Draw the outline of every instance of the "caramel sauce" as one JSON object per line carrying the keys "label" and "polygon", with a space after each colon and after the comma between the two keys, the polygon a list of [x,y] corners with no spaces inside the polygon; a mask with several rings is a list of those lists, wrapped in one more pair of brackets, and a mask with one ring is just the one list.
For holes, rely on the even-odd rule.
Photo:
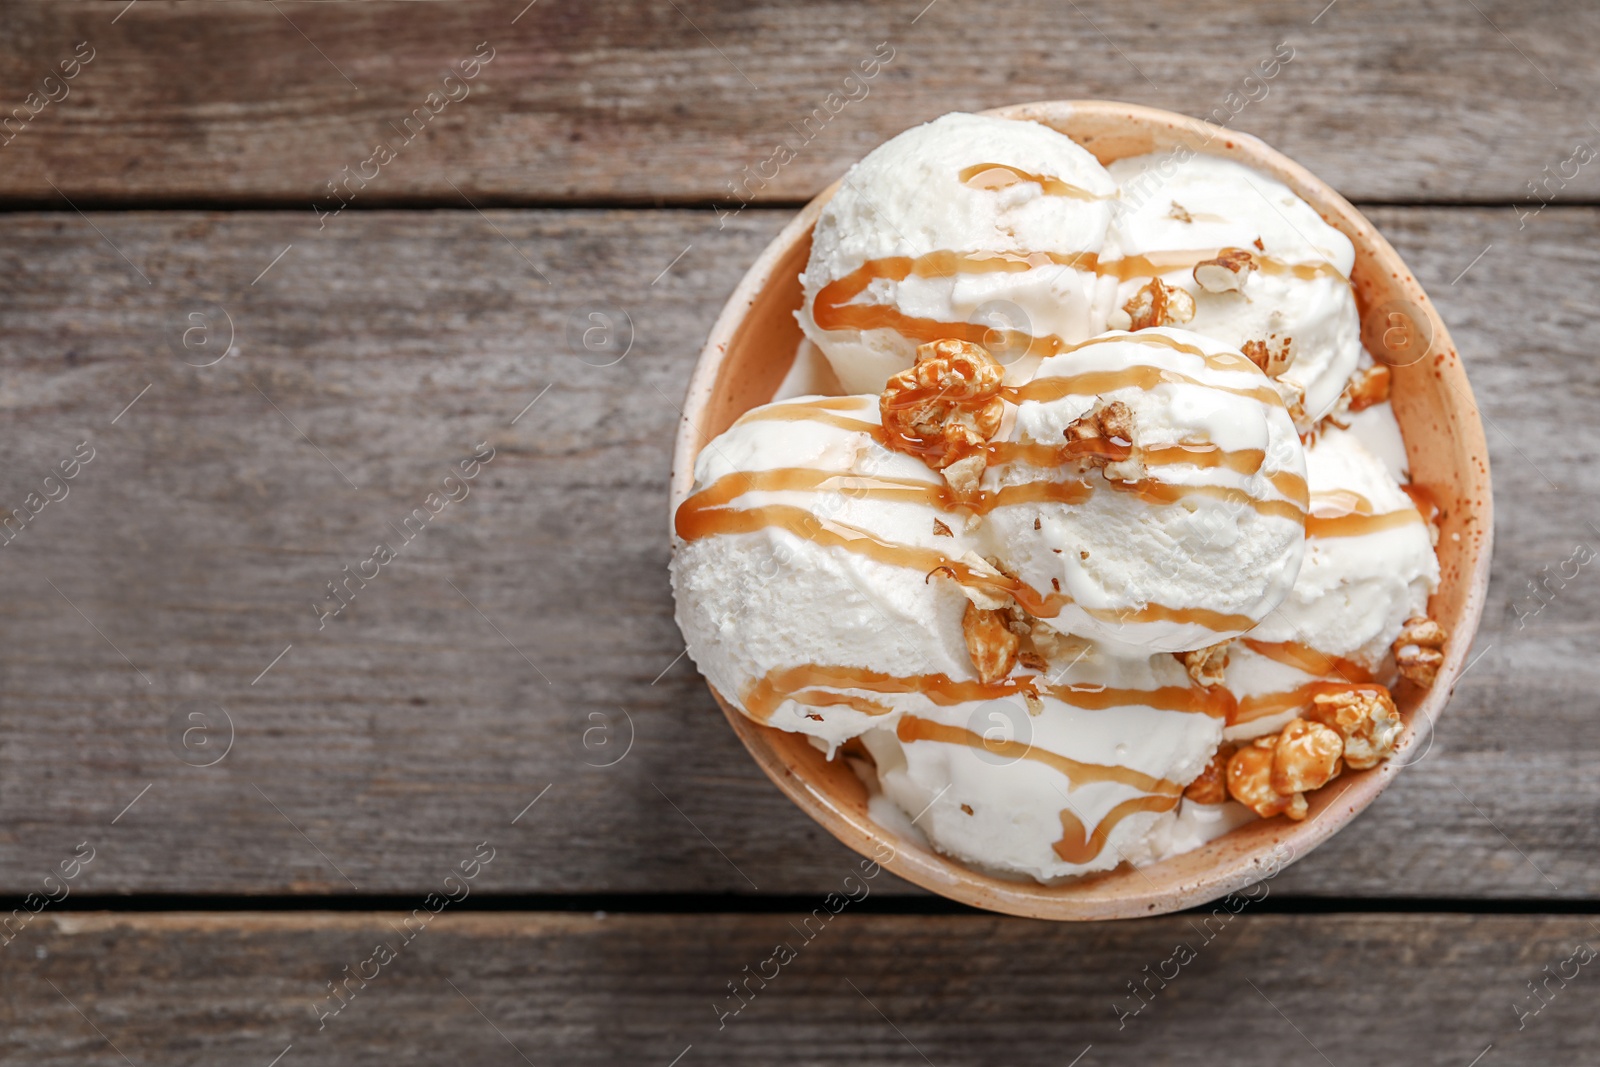
{"label": "caramel sauce", "polygon": [[943,250],[916,257],[898,256],[869,261],[852,272],[820,288],[811,311],[818,327],[825,330],[856,329],[860,330],[889,329],[920,344],[951,337],[976,344],[993,344],[1001,337],[1003,345],[1043,357],[1064,349],[1066,343],[1052,336],[1034,338],[1020,331],[970,323],[946,323],[909,316],[888,305],[850,303],[875,280],[902,281],[909,277],[950,277],[960,274],[1015,273],[1053,264],[1094,272],[1099,264],[1095,253],[1058,253],[960,252]]}
{"label": "caramel sauce", "polygon": [[1269,476],[1269,480],[1280,493],[1287,498],[1293,500],[1304,510],[1309,508],[1309,488],[1306,479],[1290,471],[1281,471]]}
{"label": "caramel sauce", "polygon": [[[835,490],[861,498],[922,503],[949,510],[956,502],[945,485],[898,479],[835,474],[806,468],[783,468],[774,470],[739,472],[725,476],[684,502],[675,515],[676,533],[687,542],[714,535],[745,533],[776,527],[824,547],[835,547],[893,566],[905,567],[929,575],[938,571],[966,586],[1008,595],[1035,618],[1055,618],[1070,600],[1064,593],[1043,594],[1017,579],[980,572],[933,549],[887,542],[865,531],[821,517],[804,508],[781,504],[736,509],[729,503],[746,492]],[[1082,608],[1091,616],[1104,621],[1130,623],[1160,621],[1200,625],[1215,631],[1245,631],[1255,624],[1251,617],[1195,607],[1176,608],[1149,602],[1140,609]],[[961,505],[980,512],[1003,506],[1039,502],[1082,503],[1095,490],[1085,482],[1040,480],[963,500]],[[1298,521],[1302,514],[1286,501],[1259,501],[1228,487],[1202,486],[1182,487],[1153,482],[1108,483],[1159,503],[1172,503],[1194,493],[1248,502],[1259,510]]]}
{"label": "caramel sauce", "polygon": [[1352,683],[1372,682],[1371,673],[1353,661],[1325,653],[1300,643],[1292,642],[1267,642],[1246,637],[1241,639],[1243,644],[1260,655],[1312,675],[1323,676],[1337,675]]}
{"label": "caramel sauce", "polygon": [[[1004,390],[1002,395],[1016,403],[1031,401],[1045,403],[1071,396],[1099,396],[1118,389],[1134,388],[1149,391],[1163,384],[1193,385],[1225,392],[1252,399],[1269,406],[1281,406],[1282,401],[1276,390],[1266,385],[1255,387],[1229,387],[1202,383],[1197,379],[1173,370],[1149,365],[1136,365],[1118,370],[1090,371],[1069,375],[1036,378],[1025,385]],[[1156,335],[1151,335],[1147,340],[1154,340]]]}
{"label": "caramel sauce", "polygon": [[990,441],[986,447],[989,465],[999,465],[1020,462],[1043,468],[1053,468],[1079,459],[1103,459],[1109,462],[1118,462],[1129,458],[1133,451],[1131,445],[1106,438],[1093,438],[1076,441],[1059,443],[1035,442]]}
{"label": "caramel sauce", "polygon": [[[1227,250],[1222,248],[1153,252],[1099,263],[1098,273],[1115,277],[1122,281],[1145,277],[1157,276],[1179,270],[1191,270],[1199,263],[1216,258]],[[1304,280],[1326,277],[1345,278],[1333,265],[1326,263],[1293,264],[1258,253],[1252,253],[1254,260],[1261,273],[1271,275],[1288,275]]]}
{"label": "caramel sauce", "polygon": [[[851,303],[876,280],[903,281],[909,277],[948,277],[996,273],[1015,273],[1053,264],[1125,280],[1185,269],[1217,256],[1222,249],[1152,253],[1103,263],[1095,252],[1017,252],[939,250],[915,257],[895,256],[872,260],[820,288],[813,303],[812,318],[821,330],[861,330],[888,329],[920,344],[951,337],[976,344],[994,345],[1042,358],[1079,348],[1053,335],[1032,336],[1022,331],[973,323],[949,323],[906,315],[891,305]],[[1305,279],[1326,276],[1343,277],[1331,264],[1290,264],[1257,254],[1258,269],[1267,274],[1288,274]],[[1200,349],[1153,337],[1176,348],[1180,346],[1211,361]],[[1032,176],[1016,180],[1038,180]],[[1226,357],[1248,363],[1240,357]]]}
{"label": "caramel sauce", "polygon": [[[940,674],[901,677],[865,668],[808,665],[773,670],[741,694],[747,712],[758,721],[767,722],[783,701],[794,700],[812,706],[846,704],[865,711],[844,694],[814,691],[821,687],[864,690],[883,695],[917,693],[939,706],[997,699],[1031,690],[1031,679],[1009,678],[993,683],[954,680]],[[886,713],[889,709],[873,702],[869,715]]]}
{"label": "caramel sauce", "polygon": [[1048,766],[1067,777],[1069,793],[1085,784],[1110,782],[1126,785],[1144,792],[1176,798],[1183,790],[1180,784],[1126,767],[1082,762],[1020,741],[991,739],[962,727],[948,725],[906,714],[899,721],[896,734],[902,742],[927,740],[978,748],[1002,758],[1031,760]]}
{"label": "caramel sauce", "polygon": [[[849,498],[922,503],[947,509],[953,502],[951,492],[943,482],[848,474],[808,468],[777,468],[765,470],[736,472],[722,477],[695,495],[680,508],[680,516],[693,505],[693,514],[703,514],[706,509],[725,508],[734,500],[747,492],[836,492]],[[680,521],[680,535],[687,540],[695,539],[683,534]]]}
{"label": "caramel sauce", "polygon": [[748,715],[765,723],[786,699],[812,706],[847,704],[870,715],[884,714],[890,709],[873,701],[868,708],[852,703],[859,698],[839,694],[814,692],[820,689],[854,689],[882,695],[918,693],[937,706],[950,706],[1022,695],[1047,696],[1081,710],[1105,710],[1122,707],[1141,706],[1167,712],[1203,714],[1216,718],[1225,718],[1229,708],[1216,691],[1192,686],[1164,686],[1150,690],[1103,686],[1051,685],[1041,675],[1018,675],[990,683],[973,680],[954,680],[940,673],[902,677],[861,667],[807,665],[774,669],[740,695]]}
{"label": "caramel sauce", "polygon": [[1142,812],[1166,812],[1177,806],[1181,798],[1177,796],[1143,796],[1129,799],[1114,806],[1100,822],[1092,833],[1087,831],[1082,822],[1071,809],[1065,809],[1060,813],[1063,835],[1051,848],[1064,863],[1085,864],[1095,859],[1103,850],[1111,833],[1119,823],[1129,816]]}
{"label": "caramel sauce", "polygon": [[1053,177],[1036,175],[1005,164],[991,163],[981,163],[965,168],[959,172],[959,180],[970,187],[992,191],[1002,190],[1019,184],[1032,183],[1040,186],[1045,195],[1092,201],[1105,200],[1113,197],[1101,196]]}
{"label": "caramel sauce", "polygon": [[1256,449],[1228,451],[1210,442],[1181,442],[1177,444],[1144,448],[1139,455],[1146,466],[1181,464],[1210,469],[1220,468],[1247,475],[1258,473],[1265,459],[1265,451]]}
{"label": "caramel sauce", "polygon": [[1306,520],[1306,536],[1329,538],[1358,536],[1375,533],[1422,521],[1422,514],[1414,507],[1374,514],[1372,503],[1362,495],[1346,490],[1318,491],[1312,495],[1309,514]]}
{"label": "caramel sauce", "polygon": [[1107,482],[1115,489],[1131,492],[1146,502],[1156,505],[1172,505],[1199,497],[1208,497],[1236,507],[1248,507],[1265,516],[1281,518],[1299,524],[1307,521],[1303,508],[1293,500],[1262,500],[1234,487],[1210,485],[1183,485],[1147,480],[1135,482]]}
{"label": "caramel sauce", "polygon": [[1216,632],[1246,630],[1255,625],[1256,620],[1249,616],[1224,613],[1196,607],[1177,608],[1151,603],[1138,610],[1126,610],[1079,607],[1087,614],[1104,622],[1136,622],[1143,623],[1159,621],[1183,624],[1196,624]]}
{"label": "caramel sauce", "polygon": [[866,413],[870,407],[857,396],[812,399],[804,403],[779,403],[766,405],[746,413],[736,420],[734,426],[763,421],[786,422],[815,422],[855,432],[867,433],[876,441],[883,443],[884,437],[881,425],[875,421],[851,418],[845,413],[852,412]]}

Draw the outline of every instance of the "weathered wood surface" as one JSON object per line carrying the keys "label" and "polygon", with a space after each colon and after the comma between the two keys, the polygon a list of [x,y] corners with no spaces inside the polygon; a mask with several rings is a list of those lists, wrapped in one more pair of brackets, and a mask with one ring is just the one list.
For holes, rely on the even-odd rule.
{"label": "weathered wood surface", "polygon": [[[732,201],[730,183],[761,174],[738,198],[803,200],[892,133],[945,112],[1042,99],[1128,99],[1200,116],[1216,113],[1299,159],[1352,198],[1391,201],[1523,201],[1551,174],[1539,197],[1596,198],[1600,169],[1573,161],[1576,144],[1600,145],[1591,102],[1600,97],[1600,11],[1578,2],[1316,0],[1035,3],[898,0],[773,5],[635,0],[600,3],[177,4],[148,0],[66,4],[23,0],[0,11],[0,116],[24,106],[81,41],[95,57],[0,150],[0,198],[60,204],[52,183],[74,200],[310,204],[347,165],[353,172],[443,85],[446,70],[486,42],[495,54],[459,102],[432,105],[439,113],[360,194],[362,204],[460,203],[460,190],[485,203]],[[870,81],[846,83],[883,42],[894,56]],[[1265,84],[1246,80],[1285,43],[1294,57]],[[782,142],[798,153],[786,166],[762,165]]]}
{"label": "weathered wood surface", "polygon": [[[322,230],[297,213],[116,213],[85,220],[72,213],[10,214],[0,235],[0,273],[10,288],[0,312],[0,504],[15,509],[85,440],[96,455],[0,555],[6,599],[0,642],[0,893],[28,893],[84,840],[98,850],[72,892],[414,892],[486,838],[500,853],[477,887],[486,892],[823,892],[851,859],[754,770],[681,653],[666,580],[668,451],[687,374],[721,300],[788,212],[751,210],[724,229],[705,211],[347,212]],[[1596,541],[1596,423],[1600,210],[1551,208],[1520,232],[1509,210],[1406,209],[1372,213],[1436,297],[1474,376],[1496,468],[1498,547],[1481,651],[1447,712],[1436,748],[1350,829],[1279,878],[1280,894],[1589,898],[1600,874],[1596,715],[1600,589],[1590,565],[1538,605],[1527,584]],[[312,604],[395,530],[482,441],[497,449],[463,501],[450,504],[323,630]],[[235,353],[212,367],[185,366],[169,344],[209,302],[232,315]],[[597,306],[627,311],[636,336],[616,366],[570,341],[569,324]],[[208,714],[214,729],[182,738],[190,711]]]}
{"label": "weathered wood surface", "polygon": [[[1600,1026],[1595,1009],[1595,923],[1581,916],[1252,915],[1198,916],[1084,926],[971,916],[919,917],[851,914],[800,928],[808,912],[734,916],[440,914],[402,945],[399,914],[76,915],[40,918],[11,944],[0,977],[0,1058],[32,1064],[267,1064],[283,1053],[282,1065],[411,1063],[734,1064],[1138,1065],[1182,1063],[1466,1066],[1489,1049],[1483,1064],[1591,1064]],[[319,1022],[319,1013],[339,1006],[327,984],[351,976],[342,1009]],[[368,963],[381,941],[395,954],[387,964]],[[727,986],[750,976],[746,999],[736,999]],[[1149,982],[1143,1008],[1128,984]],[[1554,975],[1537,1000],[1527,986]]]}

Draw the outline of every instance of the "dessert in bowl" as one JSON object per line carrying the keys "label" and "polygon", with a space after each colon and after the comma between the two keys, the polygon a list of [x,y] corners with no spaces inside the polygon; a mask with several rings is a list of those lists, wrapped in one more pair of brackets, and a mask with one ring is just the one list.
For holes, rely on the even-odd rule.
{"label": "dessert in bowl", "polygon": [[1378,795],[1443,707],[1481,611],[1492,534],[1486,449],[1466,378],[1443,325],[1395,252],[1351,206],[1305,171],[1255,140],[1162,111],[1103,102],[1061,102],[945,117],[891,139],[810,204],[765,250],[719,318],[691,385],[674,467],[674,588],[687,647],[742,740],[776,784],[840,839],[927,889],[982,907],[1043,918],[1106,918],[1174,910],[1236,889],[1322,841]]}

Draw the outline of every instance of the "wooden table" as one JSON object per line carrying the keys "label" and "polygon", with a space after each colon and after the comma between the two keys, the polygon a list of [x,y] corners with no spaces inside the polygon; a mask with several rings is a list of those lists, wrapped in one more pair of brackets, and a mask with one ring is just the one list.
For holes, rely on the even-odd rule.
{"label": "wooden table", "polygon": [[[1599,547],[1600,311],[1599,13],[1593,5],[1470,0],[1026,4],[948,0],[749,7],[714,1],[191,4],[11,2],[0,13],[0,199],[1,506],[23,510],[0,544],[0,916],[0,1057],[17,1064],[409,1063],[1338,1064],[1594,1063],[1597,936],[1600,585],[1588,560]],[[947,111],[1070,96],[1118,98],[1223,118],[1292,154],[1367,209],[1439,303],[1471,370],[1495,462],[1498,556],[1478,648],[1430,753],[1345,833],[1283,873],[1242,910],[1093,925],[1050,925],[969,912],[884,877],[810,941],[795,928],[852,871],[855,858],[796,811],[747,760],[682,651],[666,582],[668,451],[688,373],[716,311],[747,265],[798,204],[886,136]],[[381,541],[398,550],[334,617],[328,586],[360,568]],[[618,327],[615,362],[575,343],[594,311]],[[1266,83],[1244,79],[1286,41],[1294,56]],[[778,941],[798,946],[776,978],[757,980]],[[893,56],[872,79],[845,79],[884,48]],[[764,164],[781,140],[799,151],[775,173]],[[471,483],[445,479],[479,456]]]}

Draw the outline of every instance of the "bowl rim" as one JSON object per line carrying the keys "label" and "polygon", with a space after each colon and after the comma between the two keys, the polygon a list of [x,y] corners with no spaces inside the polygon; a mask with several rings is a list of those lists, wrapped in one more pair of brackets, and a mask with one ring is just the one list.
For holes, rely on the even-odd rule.
{"label": "bowl rim", "polygon": [[[821,756],[802,736],[752,722],[708,685],[732,727],[762,770],[795,804],[847,846],[924,889],[979,908],[1019,916],[1057,920],[1095,920],[1163,914],[1212,900],[1271,876],[1330,837],[1372,803],[1411,759],[1402,758],[1431,737],[1466,661],[1483,612],[1493,546],[1493,510],[1486,440],[1471,386],[1449,332],[1419,283],[1391,245],[1354,206],[1310,171],[1253,136],[1160,108],[1103,100],[1063,100],[1015,104],[980,114],[1054,124],[1086,120],[1185,141],[1199,139],[1198,152],[1237,159],[1284,182],[1355,243],[1358,265],[1365,256],[1394,279],[1390,285],[1427,319],[1437,373],[1459,397],[1452,426],[1464,459],[1462,508],[1477,524],[1454,580],[1463,584],[1462,605],[1436,681],[1411,709],[1395,757],[1371,770],[1341,775],[1348,784],[1330,797],[1312,793],[1312,815],[1299,823],[1279,818],[1254,821],[1188,853],[1139,869],[1125,863],[1110,871],[1055,885],[996,877],[906,840],[845,805],[805,771]],[[723,364],[750,311],[841,183],[835,180],[793,217],[762,251],[735,288],[715,322],[691,377],[674,448],[669,521],[692,486],[694,460],[707,439],[696,419],[716,393]],[[1185,858],[1215,853],[1215,861],[1161,885],[1150,876]]]}

